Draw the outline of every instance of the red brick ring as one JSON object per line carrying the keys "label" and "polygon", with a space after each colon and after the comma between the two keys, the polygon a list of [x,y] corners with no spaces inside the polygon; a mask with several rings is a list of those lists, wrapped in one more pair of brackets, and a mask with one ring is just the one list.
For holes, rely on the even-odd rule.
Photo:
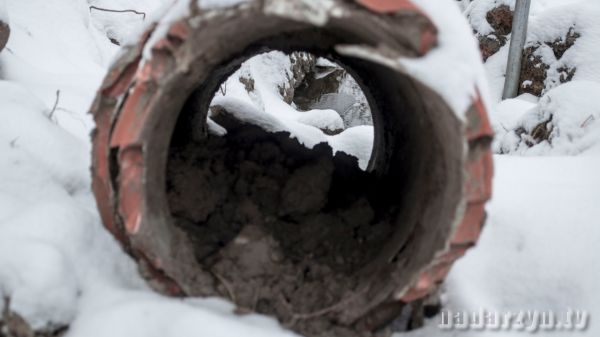
{"label": "red brick ring", "polygon": [[[293,329],[310,336],[367,335],[375,331],[388,331],[386,327],[406,304],[422,299],[436,290],[448,273],[453,262],[477,241],[485,216],[484,206],[491,194],[492,158],[489,146],[492,134],[484,106],[476,97],[465,121],[460,120],[437,93],[410,76],[376,63],[340,53],[337,45],[358,45],[385,46],[387,51],[409,58],[422,56],[437,45],[437,32],[430,20],[409,1],[359,0],[360,5],[340,0],[332,1],[329,6],[313,7],[309,1],[270,0],[245,3],[222,9],[201,9],[193,0],[181,18],[152,25],[137,46],[128,46],[111,68],[92,107],[96,128],[93,134],[93,189],[104,225],[138,263],[142,276],[159,292],[173,296],[227,296],[221,281],[194,258],[194,248],[184,231],[174,227],[166,195],[166,170],[172,136],[189,133],[191,124],[204,131],[207,105],[218,86],[245,59],[264,50],[306,50],[338,59],[361,83],[372,106],[376,137],[369,170],[382,181],[381,194],[395,213],[389,221],[397,230],[381,245],[379,254],[365,267],[352,274],[352,285],[344,284],[342,297],[331,299],[326,306],[311,311],[278,302],[281,298],[271,294],[272,312],[268,312]],[[231,298],[240,307],[253,309],[242,300]]]}

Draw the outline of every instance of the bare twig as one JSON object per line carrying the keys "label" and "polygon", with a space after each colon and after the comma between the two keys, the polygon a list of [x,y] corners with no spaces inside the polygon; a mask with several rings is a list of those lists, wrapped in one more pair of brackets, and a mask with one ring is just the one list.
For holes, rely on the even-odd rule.
{"label": "bare twig", "polygon": [[235,293],[229,282],[223,277],[217,273],[213,271],[212,273],[224,287],[226,290],[229,296],[231,301],[234,302],[236,301]]}
{"label": "bare twig", "polygon": [[56,112],[60,97],[60,90],[57,90],[56,93],[56,97],[54,105],[50,112],[49,111],[48,117],[52,122],[55,111]]}
{"label": "bare twig", "polygon": [[89,8],[91,13],[92,9],[93,9],[101,11],[117,13],[133,13],[138,15],[142,15],[144,20],[146,17],[146,13],[131,9],[127,9],[121,10],[111,9],[103,8],[95,6],[90,6]]}
{"label": "bare twig", "polygon": [[580,127],[583,128],[587,127],[591,122],[595,120],[595,119],[594,115],[590,115],[581,125]]}

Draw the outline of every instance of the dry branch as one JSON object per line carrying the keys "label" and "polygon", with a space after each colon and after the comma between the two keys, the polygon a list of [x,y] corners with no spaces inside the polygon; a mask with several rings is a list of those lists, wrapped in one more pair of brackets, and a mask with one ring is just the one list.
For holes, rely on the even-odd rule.
{"label": "dry branch", "polygon": [[144,20],[146,17],[146,13],[144,12],[139,11],[131,9],[127,9],[121,10],[111,9],[103,8],[95,6],[90,6],[89,8],[91,13],[93,9],[101,11],[116,13],[133,13],[138,15],[142,15]]}

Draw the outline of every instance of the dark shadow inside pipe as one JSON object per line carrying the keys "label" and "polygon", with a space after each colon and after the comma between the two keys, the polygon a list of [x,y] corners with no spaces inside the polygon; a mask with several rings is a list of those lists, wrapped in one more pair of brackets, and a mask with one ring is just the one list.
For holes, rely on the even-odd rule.
{"label": "dark shadow inside pipe", "polygon": [[[239,305],[263,313],[276,315],[283,320],[293,320],[295,313],[314,313],[342,302],[343,297],[402,264],[406,282],[433,256],[447,235],[460,197],[460,159],[462,155],[460,128],[439,96],[407,76],[376,63],[338,54],[334,46],[354,42],[349,35],[337,30],[306,29],[289,32],[259,41],[223,61],[188,99],[180,115],[171,141],[167,172],[168,200],[176,225],[186,232],[195,249],[198,261],[216,277],[215,294],[228,297]],[[312,150],[307,149],[284,133],[268,133],[258,127],[241,123],[224,111],[218,123],[227,125],[228,135],[223,137],[210,136],[205,122],[208,106],[218,87],[249,57],[270,50],[288,52],[302,50],[334,60],[343,66],[360,84],[371,106],[375,131],[373,151],[367,172],[359,170],[355,158],[338,153],[335,157],[327,144],[318,145]]]}

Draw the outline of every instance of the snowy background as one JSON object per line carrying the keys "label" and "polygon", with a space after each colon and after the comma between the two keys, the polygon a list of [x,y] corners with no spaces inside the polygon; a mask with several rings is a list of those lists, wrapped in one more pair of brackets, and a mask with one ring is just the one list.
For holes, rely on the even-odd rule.
{"label": "snowy background", "polygon": [[[90,134],[93,124],[87,112],[93,96],[118,48],[109,38],[121,44],[134,40],[143,25],[169,0],[8,0],[3,11],[4,0],[0,0],[0,16],[10,23],[12,36],[0,56],[0,298],[10,298],[10,309],[22,316],[34,329],[50,331],[69,324],[68,336],[141,336],[292,336],[271,319],[255,315],[235,316],[231,304],[215,299],[169,299],[151,292],[138,275],[133,262],[102,227],[90,189]],[[570,308],[590,311],[591,320],[587,335],[599,336],[600,328],[595,319],[600,318],[600,204],[600,65],[600,3],[596,0],[533,0],[528,45],[554,40],[575,26],[581,37],[558,59],[542,45],[536,52],[548,67],[545,89],[540,98],[527,93],[509,101],[500,101],[508,44],[487,60],[485,67],[490,87],[489,98],[491,119],[498,136],[494,143],[495,161],[494,197],[488,208],[489,217],[477,248],[456,264],[447,281],[444,298],[448,309],[524,310],[528,309],[565,311]],[[501,3],[514,7],[514,0],[443,0],[461,6],[477,34],[491,33],[484,14]],[[461,335],[520,335],[524,332],[440,332],[435,318],[408,336]],[[91,5],[112,8],[133,8],[148,15],[145,20],[135,13],[111,14],[88,9]],[[571,82],[560,84],[558,69],[565,65],[577,70]],[[533,136],[540,125],[545,125],[546,136],[540,139]],[[238,99],[248,105],[257,103],[240,95]],[[335,116],[328,122],[340,125]],[[297,115],[286,122],[297,123]],[[268,104],[275,102],[269,98],[262,98]],[[248,71],[261,71],[254,66]]]}

